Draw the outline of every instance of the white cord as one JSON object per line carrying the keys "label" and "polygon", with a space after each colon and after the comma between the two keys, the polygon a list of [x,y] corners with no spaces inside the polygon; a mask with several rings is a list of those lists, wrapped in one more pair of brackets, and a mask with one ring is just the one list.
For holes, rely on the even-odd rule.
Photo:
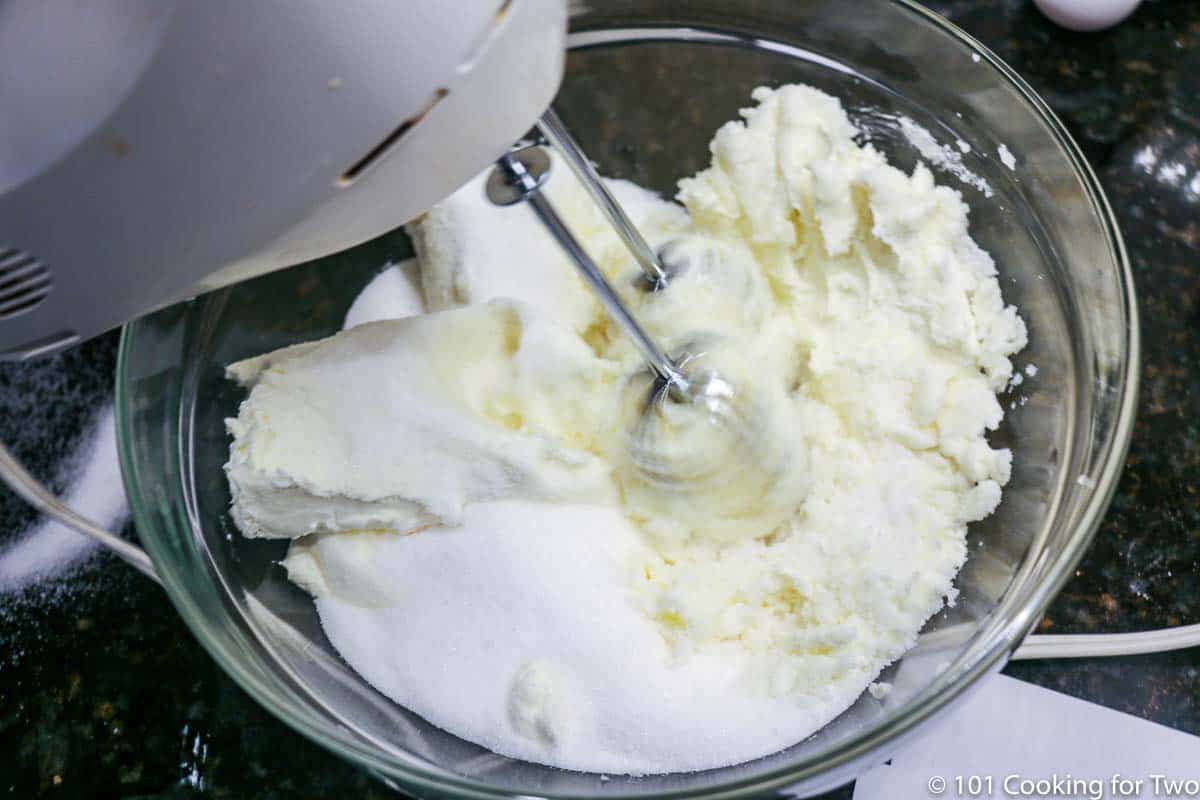
{"label": "white cord", "polygon": [[1012,656],[1012,660],[1124,656],[1162,652],[1200,646],[1200,623],[1144,632],[1115,634],[1084,634],[1032,635],[1027,638]]}
{"label": "white cord", "polygon": [[148,555],[136,545],[127,542],[95,522],[80,515],[64,504],[46,487],[30,474],[20,462],[0,442],[0,484],[5,484],[16,494],[37,510],[65,525],[98,541],[125,561],[156,582],[161,582]]}

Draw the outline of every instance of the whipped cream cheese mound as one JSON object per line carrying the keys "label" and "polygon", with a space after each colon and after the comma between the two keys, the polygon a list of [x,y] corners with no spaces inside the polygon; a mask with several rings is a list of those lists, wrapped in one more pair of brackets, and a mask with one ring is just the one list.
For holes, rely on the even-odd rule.
{"label": "whipped cream cheese mound", "polygon": [[557,157],[548,188],[562,215],[648,329],[699,370],[715,369],[737,387],[764,436],[752,459],[727,459],[726,440],[677,410],[665,407],[654,446],[664,456],[698,465],[694,482],[658,483],[634,457],[630,440],[646,381],[637,353],[608,320],[528,208],[489,205],[480,176],[411,226],[420,274],[385,271],[359,299],[342,334],[231,365],[229,374],[251,389],[230,429],[233,517],[245,535],[295,538],[284,563],[291,579],[313,595],[327,637],[351,666],[380,691],[451,733],[513,757],[576,770],[638,774],[715,768],[770,754],[805,738],[854,703],[884,667],[910,648],[925,621],[955,595],[954,578],[965,559],[967,525],[994,512],[1011,471],[1011,454],[986,442],[1004,413],[994,395],[1005,386],[1027,334],[1015,308],[1004,305],[993,261],[969,237],[967,205],[922,165],[905,175],[857,135],[837,100],[807,86],[755,90],[755,105],[716,132],[709,168],[679,183],[678,206],[624,181],[608,182],[649,241],[678,272],[663,292],[638,289],[638,268]]}

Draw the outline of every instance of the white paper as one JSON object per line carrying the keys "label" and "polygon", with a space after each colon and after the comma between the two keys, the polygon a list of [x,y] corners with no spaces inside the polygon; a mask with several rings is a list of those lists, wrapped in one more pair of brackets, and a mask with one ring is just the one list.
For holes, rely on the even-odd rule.
{"label": "white paper", "polygon": [[[1131,798],[1200,798],[1200,737],[1192,735],[1001,675],[993,676],[948,717],[885,765],[874,769],[857,781],[853,800],[903,800],[939,798],[1085,798],[1092,800]],[[1180,704],[1195,703],[1195,698],[1179,697]]]}

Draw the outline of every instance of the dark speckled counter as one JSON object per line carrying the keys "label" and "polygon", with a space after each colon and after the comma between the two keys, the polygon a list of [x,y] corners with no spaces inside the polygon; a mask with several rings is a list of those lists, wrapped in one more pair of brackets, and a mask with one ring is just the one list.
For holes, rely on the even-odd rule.
{"label": "dark speckled counter", "polygon": [[[1129,460],[1111,511],[1088,555],[1040,624],[1041,632],[1108,632],[1200,622],[1200,2],[1148,0],[1130,21],[1110,32],[1092,35],[1067,34],[1044,21],[1027,0],[958,0],[928,3],[988,44],[1030,82],[1065,120],[1104,183],[1125,233],[1141,298],[1144,370],[1140,412]],[[74,798],[383,798],[391,795],[380,784],[293,733],[246,697],[196,644],[159,589],[109,556],[99,555],[74,572],[71,580],[39,584],[18,595],[0,595],[0,796]],[[71,453],[93,415],[110,399],[116,340],[110,336],[59,357],[25,366],[0,365],[0,436],[45,479],[61,490],[64,454]],[[1200,648],[1172,654],[1119,659],[1020,663],[1007,667],[1013,676],[1200,735]],[[12,540],[34,516],[0,488],[0,545]],[[849,798],[849,787],[830,796]]]}

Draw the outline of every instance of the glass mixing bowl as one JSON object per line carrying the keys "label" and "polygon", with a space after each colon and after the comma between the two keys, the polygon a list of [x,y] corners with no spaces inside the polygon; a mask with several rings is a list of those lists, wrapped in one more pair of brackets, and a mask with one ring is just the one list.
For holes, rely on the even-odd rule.
{"label": "glass mixing bowl", "polygon": [[243,393],[222,376],[228,362],[337,331],[351,300],[385,262],[410,255],[408,240],[398,231],[361,247],[168,308],[125,327],[117,376],[120,455],[137,528],[170,597],[203,646],[253,697],[296,729],[396,786],[422,796],[736,796],[777,790],[806,796],[842,783],[883,760],[1003,662],[1028,632],[1087,546],[1112,493],[1125,454],[1135,404],[1138,345],[1134,289],[1117,226],[1095,178],[1058,120],[1023,81],[978,42],[911,2],[812,2],[589,0],[573,12],[567,75],[555,107],[603,170],[671,195],[675,180],[706,165],[708,140],[719,125],[735,117],[756,85],[805,82],[839,96],[872,144],[906,170],[922,155],[903,133],[917,123],[961,155],[961,165],[988,185],[936,169],[939,181],[959,188],[972,209],[972,235],[996,258],[1007,300],[1020,306],[1031,341],[1017,363],[1037,365],[1037,376],[1002,399],[1011,409],[992,441],[1015,451],[1014,473],[998,512],[969,530],[970,557],[959,578],[960,600],[928,623],[917,647],[883,674],[895,687],[882,702],[866,695],[818,734],[780,753],[739,766],[696,773],[634,778],[577,773],[510,760],[449,735],[381,696],[345,665],[322,634],[311,600],[277,566],[286,544],[241,538],[228,517],[229,494],[222,468],[229,447],[222,420],[233,415]]}

